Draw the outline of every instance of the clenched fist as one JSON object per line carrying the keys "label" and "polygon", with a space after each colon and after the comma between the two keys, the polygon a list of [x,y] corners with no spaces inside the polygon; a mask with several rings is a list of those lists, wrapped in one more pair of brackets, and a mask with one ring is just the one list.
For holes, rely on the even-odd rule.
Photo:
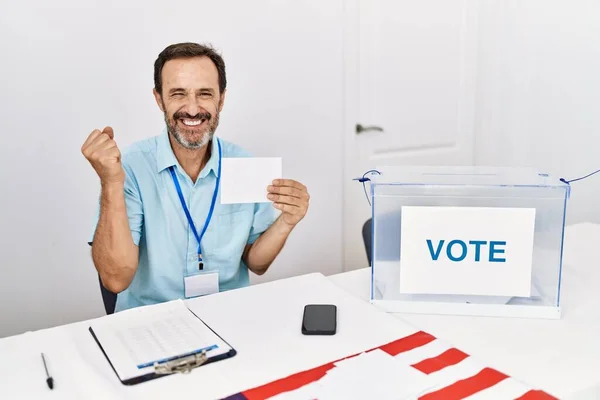
{"label": "clenched fist", "polygon": [[112,127],[105,127],[102,131],[95,129],[89,136],[82,146],[82,153],[90,163],[97,173],[100,179],[103,184],[116,183],[120,183],[124,182],[125,176],[121,161],[121,154],[114,139],[114,133]]}

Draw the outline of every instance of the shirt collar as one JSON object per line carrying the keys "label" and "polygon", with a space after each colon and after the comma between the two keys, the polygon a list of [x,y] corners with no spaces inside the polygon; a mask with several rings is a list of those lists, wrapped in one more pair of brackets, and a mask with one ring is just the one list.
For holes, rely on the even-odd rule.
{"label": "shirt collar", "polygon": [[209,145],[211,146],[211,154],[210,158],[205,166],[201,172],[199,177],[202,178],[206,177],[211,171],[218,177],[219,152],[217,141],[219,140],[214,135]]}
{"label": "shirt collar", "polygon": [[[183,171],[176,158],[172,149],[169,137],[169,133],[165,130],[158,138],[157,145],[157,167],[159,173],[172,166],[179,167],[183,173]],[[218,156],[219,158],[217,140],[214,136],[209,145],[211,146],[211,155],[209,160],[200,173],[199,178],[205,178],[211,171],[214,172],[215,176],[218,176]]]}

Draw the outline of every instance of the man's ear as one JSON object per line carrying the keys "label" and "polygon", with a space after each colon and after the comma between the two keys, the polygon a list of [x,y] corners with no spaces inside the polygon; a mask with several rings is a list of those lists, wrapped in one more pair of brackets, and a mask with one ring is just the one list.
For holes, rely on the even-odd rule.
{"label": "man's ear", "polygon": [[221,112],[224,106],[225,99],[226,93],[226,88],[221,95],[220,97],[219,108],[219,112]]}
{"label": "man's ear", "polygon": [[160,109],[164,114],[165,110],[163,106],[162,96],[161,95],[156,89],[157,88],[153,88],[153,93],[157,104]]}

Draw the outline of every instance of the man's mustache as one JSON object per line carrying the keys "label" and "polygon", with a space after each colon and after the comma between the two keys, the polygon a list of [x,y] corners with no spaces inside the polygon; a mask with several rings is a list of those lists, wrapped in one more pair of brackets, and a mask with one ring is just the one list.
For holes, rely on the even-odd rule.
{"label": "man's mustache", "polygon": [[199,113],[193,116],[186,112],[176,112],[173,116],[174,119],[184,119],[199,120],[204,119],[209,121],[212,117],[211,113],[205,112]]}

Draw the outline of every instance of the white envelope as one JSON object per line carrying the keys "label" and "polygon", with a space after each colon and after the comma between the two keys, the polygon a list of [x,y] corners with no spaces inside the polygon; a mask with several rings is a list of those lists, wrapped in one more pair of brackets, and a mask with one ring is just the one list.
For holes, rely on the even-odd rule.
{"label": "white envelope", "polygon": [[282,159],[273,157],[237,158],[231,157],[222,159],[221,184],[221,204],[248,203],[252,203],[271,202],[267,197],[267,187],[272,184],[273,180],[282,178]]}

